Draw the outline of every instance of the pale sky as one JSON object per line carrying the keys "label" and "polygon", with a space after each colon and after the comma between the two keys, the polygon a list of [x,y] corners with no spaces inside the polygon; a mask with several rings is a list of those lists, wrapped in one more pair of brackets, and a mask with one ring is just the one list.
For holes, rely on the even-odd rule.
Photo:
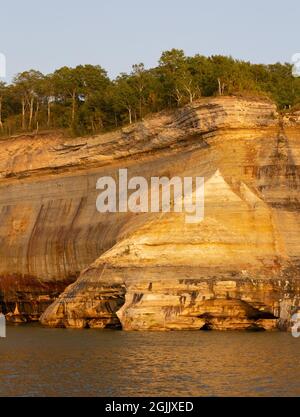
{"label": "pale sky", "polygon": [[292,54],[300,52],[300,0],[253,0],[249,1],[239,0],[68,0],[0,0],[0,53],[5,53],[7,60],[7,82],[17,73],[32,68],[48,73],[64,65],[73,66],[80,64],[99,64],[108,70],[112,78],[121,72],[130,72],[132,64],[142,62],[148,67],[155,66],[162,51],[173,48],[182,48],[189,56],[198,53],[205,55],[224,54],[258,63],[290,62]]}

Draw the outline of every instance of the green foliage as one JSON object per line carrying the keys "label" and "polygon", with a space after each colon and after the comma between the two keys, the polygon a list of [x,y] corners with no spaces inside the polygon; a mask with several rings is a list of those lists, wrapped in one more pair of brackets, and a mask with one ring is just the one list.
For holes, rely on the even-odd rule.
{"label": "green foliage", "polygon": [[93,134],[111,129],[143,119],[147,114],[165,109],[175,108],[190,103],[199,98],[220,95],[233,95],[274,99],[279,109],[300,108],[300,78],[293,77],[291,64],[258,65],[219,55],[208,57],[197,55],[190,57],[186,56],[183,50],[174,49],[163,52],[157,67],[147,70],[142,63],[134,65],[130,74],[121,74],[113,81],[109,79],[105,70],[101,66],[81,65],[75,68],[63,67],[46,76],[38,71],[32,70],[18,74],[10,85],[0,82],[0,134],[6,135],[42,129],[67,129],[75,135]]}

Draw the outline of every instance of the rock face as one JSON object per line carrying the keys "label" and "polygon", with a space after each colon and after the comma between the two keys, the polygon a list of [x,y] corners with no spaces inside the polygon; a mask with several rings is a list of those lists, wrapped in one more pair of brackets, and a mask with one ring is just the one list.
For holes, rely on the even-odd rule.
{"label": "rock face", "polygon": [[[90,328],[121,327],[126,330],[272,329],[289,327],[292,313],[298,310],[300,292],[299,268],[300,252],[299,170],[300,152],[300,126],[296,114],[281,119],[272,103],[227,97],[202,100],[175,112],[161,113],[120,131],[90,138],[66,139],[59,135],[15,138],[0,144],[0,302],[5,313],[13,313],[16,303],[20,314],[28,320],[36,318],[48,307],[41,317],[41,323],[50,326]],[[205,220],[190,224],[186,222],[185,213],[97,213],[96,206],[98,177],[111,176],[117,180],[119,169],[128,168],[128,177],[143,176],[150,182],[151,177],[205,177]]]}

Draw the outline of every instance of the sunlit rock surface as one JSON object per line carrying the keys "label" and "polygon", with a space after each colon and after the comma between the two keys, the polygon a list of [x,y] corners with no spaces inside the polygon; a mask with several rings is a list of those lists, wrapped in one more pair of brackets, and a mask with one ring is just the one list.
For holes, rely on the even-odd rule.
{"label": "sunlit rock surface", "polygon": [[[199,101],[178,111],[162,113],[119,131],[89,138],[66,139],[59,135],[15,138],[0,144],[0,299],[4,312],[13,314],[17,305],[20,315],[28,320],[36,319],[49,306],[40,319],[44,325],[64,327],[121,328],[127,330],[165,330],[234,329],[269,330],[289,327],[291,314],[297,310],[300,292],[299,285],[300,228],[299,201],[300,126],[297,114],[280,118],[273,103],[225,97]],[[154,176],[205,177],[205,216],[203,221],[193,224],[186,223],[184,213],[135,214],[131,213],[101,214],[96,211],[96,181],[103,176],[118,178],[118,170],[127,167],[129,176],[143,176],[149,180]]]}

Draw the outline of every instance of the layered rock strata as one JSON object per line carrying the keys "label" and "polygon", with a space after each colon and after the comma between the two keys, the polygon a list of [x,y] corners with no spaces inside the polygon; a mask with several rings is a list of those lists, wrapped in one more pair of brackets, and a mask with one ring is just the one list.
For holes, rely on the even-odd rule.
{"label": "layered rock strata", "polygon": [[[83,328],[121,328],[128,330],[272,329],[289,327],[291,315],[297,310],[299,303],[299,267],[300,245],[299,189],[300,129],[296,114],[280,118],[273,103],[229,97],[201,100],[178,111],[162,113],[119,131],[89,138],[67,139],[60,135],[12,138],[0,145],[0,301],[6,313],[12,313],[17,304],[19,314],[29,320],[37,317],[51,303],[40,319],[44,325]],[[151,177],[205,177],[205,220],[192,224],[186,223],[185,213],[97,213],[96,206],[98,177],[111,176],[117,180],[119,169],[128,168],[128,177],[143,176],[150,182]]]}

